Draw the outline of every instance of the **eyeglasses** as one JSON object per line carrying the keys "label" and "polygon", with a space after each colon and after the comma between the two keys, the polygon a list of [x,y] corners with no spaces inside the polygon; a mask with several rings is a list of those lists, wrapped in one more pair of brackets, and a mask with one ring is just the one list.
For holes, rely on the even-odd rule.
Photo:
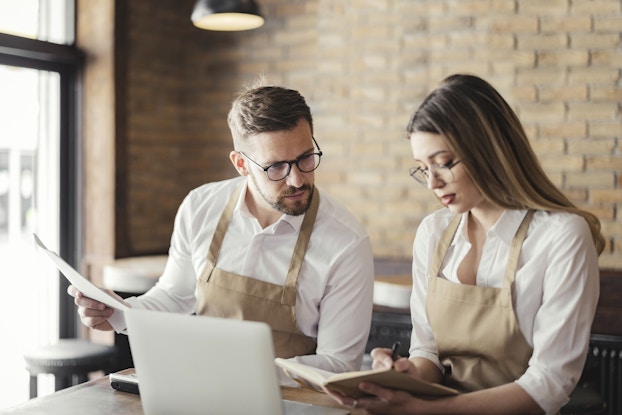
{"label": "eyeglasses", "polygon": [[323,153],[321,150],[314,137],[312,137],[314,143],[318,150],[318,152],[311,153],[303,155],[292,161],[283,161],[277,162],[265,167],[255,161],[243,152],[241,152],[245,157],[265,172],[269,180],[274,181],[279,181],[285,179],[290,174],[292,166],[295,164],[299,171],[303,173],[308,173],[317,169],[320,163]]}
{"label": "eyeglasses", "polygon": [[410,168],[409,171],[410,176],[422,185],[427,186],[431,171],[433,177],[438,180],[442,180],[446,184],[452,183],[454,179],[452,168],[460,162],[460,160],[456,161],[451,161],[445,164],[431,164],[428,168],[414,167]]}

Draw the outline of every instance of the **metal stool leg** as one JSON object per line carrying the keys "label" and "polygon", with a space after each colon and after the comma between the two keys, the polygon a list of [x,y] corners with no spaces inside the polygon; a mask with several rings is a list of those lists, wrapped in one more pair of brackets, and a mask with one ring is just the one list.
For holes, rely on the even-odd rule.
{"label": "metal stool leg", "polygon": [[66,388],[72,385],[71,384],[70,378],[56,374],[55,376],[54,374],[55,391],[58,391]]}
{"label": "metal stool leg", "polygon": [[78,374],[74,374],[72,378],[73,384],[74,385],[76,385],[87,381],[88,379],[88,373],[76,373]]}
{"label": "metal stool leg", "polygon": [[29,395],[30,399],[38,397],[37,396],[37,390],[38,386],[37,385],[38,379],[36,375],[32,375],[30,376],[29,387]]}

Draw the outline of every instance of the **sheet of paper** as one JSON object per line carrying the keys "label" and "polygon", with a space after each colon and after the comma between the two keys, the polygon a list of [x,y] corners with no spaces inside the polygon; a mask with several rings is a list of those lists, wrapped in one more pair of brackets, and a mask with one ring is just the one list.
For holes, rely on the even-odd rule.
{"label": "sheet of paper", "polygon": [[88,297],[101,302],[109,306],[122,311],[126,310],[128,307],[92,283],[80,274],[57,254],[47,248],[36,234],[33,234],[35,241],[39,248],[43,250],[56,266],[58,269],[70,282],[73,285],[87,297]]}

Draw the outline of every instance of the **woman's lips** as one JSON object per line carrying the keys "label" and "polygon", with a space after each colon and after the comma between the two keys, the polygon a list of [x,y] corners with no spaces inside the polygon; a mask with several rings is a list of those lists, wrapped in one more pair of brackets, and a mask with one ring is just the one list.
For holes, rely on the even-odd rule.
{"label": "woman's lips", "polygon": [[444,195],[440,197],[439,198],[441,202],[444,206],[448,206],[453,202],[455,198],[455,194],[447,194],[449,195]]}

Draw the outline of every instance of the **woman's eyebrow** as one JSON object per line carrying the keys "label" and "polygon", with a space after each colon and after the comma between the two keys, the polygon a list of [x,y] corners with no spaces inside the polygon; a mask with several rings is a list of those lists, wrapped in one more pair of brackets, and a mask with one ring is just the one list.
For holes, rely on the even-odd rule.
{"label": "woman's eyebrow", "polygon": [[[427,160],[431,160],[438,156],[442,154],[449,153],[451,152],[448,150],[439,150],[427,156]],[[418,162],[422,162],[424,161],[417,159],[413,159]]]}

